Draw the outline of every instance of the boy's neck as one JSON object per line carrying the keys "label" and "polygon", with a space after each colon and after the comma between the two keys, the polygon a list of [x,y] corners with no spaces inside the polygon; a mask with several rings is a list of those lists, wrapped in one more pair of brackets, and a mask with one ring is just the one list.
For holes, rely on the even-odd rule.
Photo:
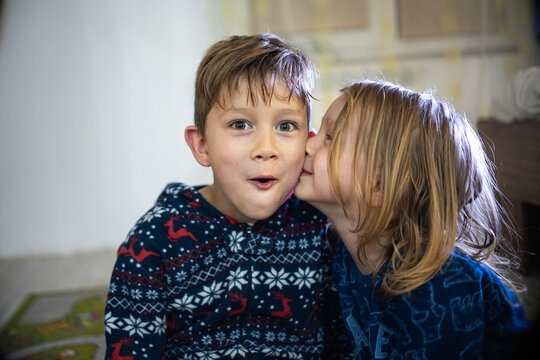
{"label": "boy's neck", "polygon": [[239,218],[239,216],[232,216],[228,213],[226,209],[221,208],[213,190],[213,185],[208,185],[198,190],[201,196],[210,204],[225,216],[230,219],[234,220],[236,222],[251,224],[253,224],[258,220],[249,218]]}

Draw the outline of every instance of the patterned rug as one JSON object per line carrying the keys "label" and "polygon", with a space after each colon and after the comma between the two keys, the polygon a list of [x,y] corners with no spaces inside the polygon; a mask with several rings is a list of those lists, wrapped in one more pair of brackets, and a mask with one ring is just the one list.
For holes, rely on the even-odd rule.
{"label": "patterned rug", "polygon": [[105,347],[103,318],[107,288],[93,288],[61,292],[32,294],[27,298],[9,321],[0,334],[0,359],[22,359],[26,360],[61,359],[75,360],[92,359],[104,359]]}

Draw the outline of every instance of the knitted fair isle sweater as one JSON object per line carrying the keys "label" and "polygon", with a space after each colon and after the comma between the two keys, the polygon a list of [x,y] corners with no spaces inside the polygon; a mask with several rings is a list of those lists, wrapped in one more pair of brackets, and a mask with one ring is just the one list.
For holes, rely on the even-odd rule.
{"label": "knitted fair isle sweater", "polygon": [[174,183],[167,186],[154,205],[136,224],[120,247],[111,278],[105,314],[107,358],[136,359],[246,359],[273,358],[306,359],[337,358],[350,351],[345,328],[341,321],[337,295],[330,287],[330,257],[327,245],[322,239],[325,216],[307,204],[291,196],[269,219],[250,224],[237,222],[223,215],[203,198],[195,187]]}

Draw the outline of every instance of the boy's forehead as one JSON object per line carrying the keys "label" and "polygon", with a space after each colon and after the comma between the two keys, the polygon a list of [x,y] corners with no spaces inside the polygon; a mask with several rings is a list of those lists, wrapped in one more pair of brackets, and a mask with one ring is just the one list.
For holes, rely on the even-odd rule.
{"label": "boy's forehead", "polygon": [[266,84],[255,83],[250,85],[246,80],[240,80],[236,87],[230,87],[224,86],[220,91],[217,104],[223,109],[238,108],[246,108],[256,106],[263,104],[268,105],[278,105],[282,107],[288,107],[295,110],[305,112],[307,111],[307,104],[296,94],[286,86],[285,82],[277,79],[273,84],[268,80]]}

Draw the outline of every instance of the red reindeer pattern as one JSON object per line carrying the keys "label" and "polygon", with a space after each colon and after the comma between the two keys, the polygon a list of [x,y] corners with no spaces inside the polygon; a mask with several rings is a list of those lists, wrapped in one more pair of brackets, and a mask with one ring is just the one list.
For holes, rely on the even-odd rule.
{"label": "red reindeer pattern", "polygon": [[245,311],[247,304],[248,299],[247,298],[242,296],[241,294],[233,292],[228,292],[229,298],[231,302],[240,302],[241,306],[239,309],[233,310],[229,313],[230,316],[239,314]]}
{"label": "red reindeer pattern", "polygon": [[124,255],[124,254],[131,255],[136,261],[141,262],[149,256],[160,256],[160,255],[154,252],[148,251],[142,247],[139,253],[140,254],[135,254],[133,247],[134,242],[137,240],[137,236],[135,235],[130,238],[130,239],[128,243],[129,247],[124,246],[126,245],[121,246],[119,250],[118,251],[117,256]]}
{"label": "red reindeer pattern", "polygon": [[187,231],[185,228],[181,228],[177,230],[174,230],[174,225],[173,227],[174,221],[177,218],[173,217],[172,217],[163,225],[168,228],[168,239],[173,242],[177,242],[179,238],[183,237],[188,236],[194,241],[197,242],[198,240],[192,233]]}
{"label": "red reindeer pattern", "polygon": [[287,298],[286,298],[284,294],[278,291],[274,290],[271,291],[271,292],[273,296],[273,299],[282,301],[281,302],[283,307],[283,310],[279,311],[273,311],[270,313],[274,316],[282,318],[287,318],[291,316],[292,312],[289,304],[294,300]]}
{"label": "red reindeer pattern", "polygon": [[120,355],[120,351],[123,345],[131,345],[132,343],[132,339],[126,338],[122,338],[119,342],[111,344],[111,346],[114,350],[112,351],[111,356],[106,359],[109,360],[133,360],[135,356],[126,356]]}

